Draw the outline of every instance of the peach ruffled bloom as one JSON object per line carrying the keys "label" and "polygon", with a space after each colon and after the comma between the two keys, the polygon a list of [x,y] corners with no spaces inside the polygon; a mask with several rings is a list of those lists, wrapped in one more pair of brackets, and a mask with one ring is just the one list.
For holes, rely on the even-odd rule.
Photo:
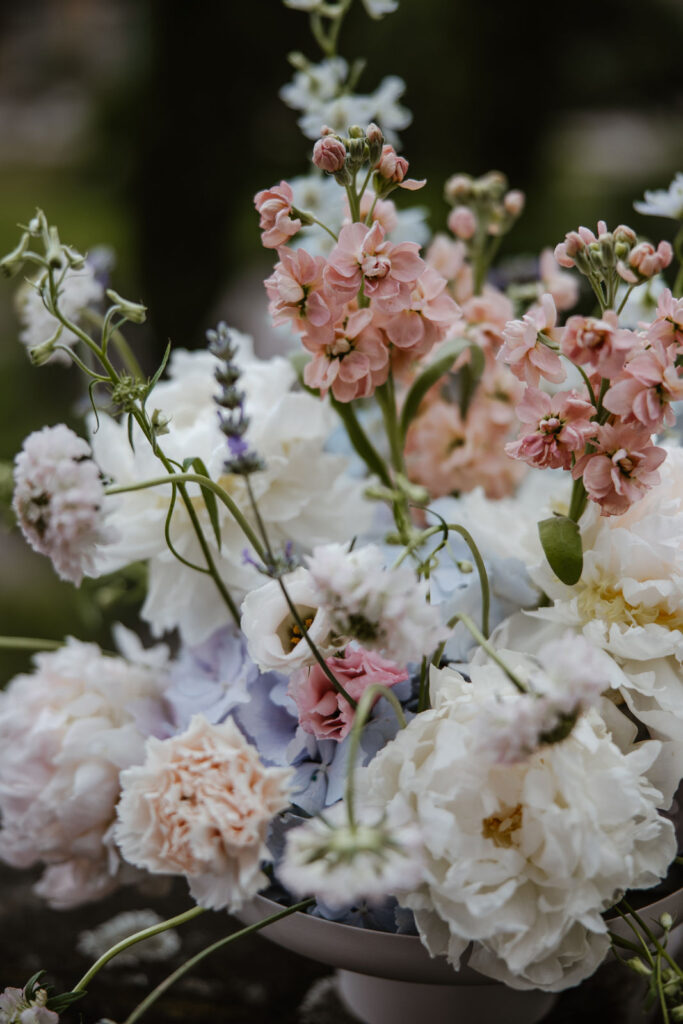
{"label": "peach ruffled bloom", "polygon": [[290,322],[298,331],[315,330],[321,338],[332,338],[334,331],[334,325],[341,307],[325,286],[323,275],[326,261],[320,256],[313,257],[303,249],[293,250],[283,247],[278,250],[280,261],[276,264],[273,274],[264,282],[269,301],[269,310],[275,327]]}
{"label": "peach ruffled bloom", "polygon": [[618,261],[617,266],[617,271],[623,280],[630,284],[636,284],[653,277],[669,266],[673,258],[673,249],[670,243],[666,241],[660,241],[656,249],[651,243],[641,242],[632,249],[626,261]]}
{"label": "peach ruffled bloom", "polygon": [[388,311],[397,311],[409,303],[411,288],[424,269],[425,263],[419,256],[418,243],[406,242],[395,245],[386,240],[382,226],[376,221],[371,228],[359,222],[342,227],[337,244],[332,251],[325,272],[325,280],[330,290],[343,301],[355,298],[362,284],[366,297],[382,302],[382,308]]}
{"label": "peach ruffled bloom", "polygon": [[553,297],[557,310],[564,311],[572,308],[578,300],[579,290],[578,282],[575,276],[560,269],[551,248],[546,248],[541,252],[539,260],[539,270],[543,291],[550,293]]}
{"label": "peach ruffled bloom", "polygon": [[596,424],[591,422],[594,406],[575,391],[559,392],[552,396],[535,388],[528,388],[516,411],[520,420],[534,428],[532,432],[505,446],[505,450],[511,457],[522,460],[538,468],[554,468],[571,469],[572,453],[584,450],[586,442],[596,432]]}
{"label": "peach ruffled bloom", "polygon": [[569,318],[561,334],[560,348],[563,354],[572,362],[579,365],[588,365],[592,371],[598,371],[601,377],[611,378],[621,371],[627,358],[634,348],[641,344],[634,332],[619,328],[617,314],[610,309],[600,317],[586,317],[577,315]]}
{"label": "peach ruffled bloom", "polygon": [[[331,739],[339,742],[347,736],[353,724],[355,711],[343,696],[333,688],[331,681],[317,663],[312,667],[299,670],[291,676],[288,691],[296,705],[300,723],[304,730],[319,739]],[[327,659],[327,665],[352,698],[358,701],[370,685],[379,684],[390,687],[409,678],[408,672],[377,653],[360,648],[353,649],[348,646],[343,656]]]}
{"label": "peach ruffled bloom", "polygon": [[657,317],[647,328],[647,335],[649,340],[658,340],[667,345],[675,345],[679,348],[683,347],[683,298],[674,298],[670,290],[666,289],[659,297],[657,309]]}
{"label": "peach ruffled bloom", "polygon": [[466,259],[467,253],[465,244],[460,241],[454,241],[444,234],[439,232],[434,238],[426,252],[426,263],[447,280],[450,293],[457,302],[462,303],[473,295],[473,278],[472,269]]}
{"label": "peach ruffled bloom", "polygon": [[373,323],[373,312],[368,308],[352,311],[343,317],[334,330],[333,340],[328,344],[318,344],[318,336],[311,334],[304,337],[303,344],[315,354],[304,370],[304,381],[310,387],[319,389],[324,397],[330,389],[337,401],[348,402],[354,399],[370,397],[378,386],[387,380],[389,369],[389,348],[384,335]]}
{"label": "peach ruffled bloom", "polygon": [[446,292],[447,281],[432,268],[427,266],[416,282],[410,294],[409,305],[399,312],[381,317],[379,321],[391,343],[403,352],[410,352],[412,358],[418,358],[427,354],[435,344],[443,340],[453,325],[460,320],[460,311],[456,303]]}
{"label": "peach ruffled bloom", "polygon": [[624,423],[638,422],[654,433],[664,424],[673,425],[676,419],[671,403],[683,400],[683,383],[676,365],[676,349],[672,346],[667,348],[660,342],[654,342],[648,349],[640,353],[628,362],[621,377],[611,386],[604,398],[604,405],[611,412],[621,417]]}
{"label": "peach ruffled bloom", "polygon": [[293,192],[287,181],[281,181],[280,185],[258,192],[254,198],[254,204],[260,216],[261,240],[265,248],[277,248],[285,243],[295,234],[299,231],[302,225],[300,219],[292,217]]}
{"label": "peach ruffled bloom", "polygon": [[607,424],[598,428],[596,450],[579,458],[573,468],[572,475],[575,479],[582,477],[585,488],[591,499],[601,506],[601,515],[621,515],[661,480],[657,469],[666,457],[666,450],[651,444],[651,432],[642,426],[619,425],[615,426]]}
{"label": "peach ruffled bloom", "polygon": [[520,320],[512,320],[507,324],[503,333],[504,343],[498,355],[499,359],[508,364],[517,378],[533,386],[538,386],[541,377],[558,384],[565,379],[566,374],[558,354],[539,338],[540,332],[553,341],[557,316],[555,304],[551,295],[547,293],[542,295],[538,306],[534,307]]}
{"label": "peach ruffled bloom", "polygon": [[265,841],[270,820],[289,805],[288,786],[292,770],[264,766],[255,748],[249,744],[232,719],[213,726],[201,715],[194,715],[186,732],[167,740],[148,739],[146,763],[121,773],[122,795],[119,803],[115,837],[126,860],[155,874],[183,875],[189,880],[191,893],[199,904],[210,909],[237,909],[268,882],[259,865],[269,856]]}

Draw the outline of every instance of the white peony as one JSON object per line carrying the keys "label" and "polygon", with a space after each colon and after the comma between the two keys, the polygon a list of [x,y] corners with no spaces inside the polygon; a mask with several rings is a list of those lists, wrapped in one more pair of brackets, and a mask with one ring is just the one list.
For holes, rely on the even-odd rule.
{"label": "white peony", "polygon": [[660,881],[676,851],[673,826],[657,812],[664,799],[644,775],[660,751],[660,744],[649,740],[624,754],[614,742],[601,716],[592,709],[582,716],[566,741],[543,749],[521,765],[495,765],[478,751],[475,724],[482,707],[501,694],[501,683],[483,679],[474,687],[453,670],[432,670],[433,709],[417,716],[358,775],[358,787],[367,806],[385,808],[399,824],[417,824],[425,840],[425,883],[398,895],[399,902],[413,910],[422,940],[433,955],[445,954],[456,967],[472,939],[476,943],[469,963],[477,970],[517,988],[563,989],[592,974],[610,947],[601,911],[613,903],[622,889],[650,887]]}
{"label": "white peony", "polygon": [[[57,318],[46,308],[36,282],[27,282],[18,290],[15,302],[22,327],[19,338],[29,351],[47,342],[60,332],[59,343],[70,347],[78,341],[76,335],[64,329]],[[103,299],[104,289],[94,275],[92,268],[86,264],[81,269],[67,268],[58,289],[59,293],[58,306],[66,319],[78,325],[83,309],[97,304]],[[66,353],[57,350],[51,357],[49,361],[68,365],[72,362]]]}
{"label": "white peony", "polygon": [[15,867],[28,867],[42,860],[49,866],[36,890],[54,907],[70,907],[107,894],[136,874],[122,865],[110,832],[120,791],[119,772],[143,759],[145,740],[151,726],[162,723],[165,714],[161,694],[165,683],[163,670],[103,655],[98,646],[70,639],[59,651],[36,655],[34,672],[16,677],[0,695],[0,811],[2,815],[0,857]]}
{"label": "white peony", "polygon": [[[367,527],[371,506],[362,497],[362,485],[344,475],[347,459],[325,452],[325,443],[334,425],[334,415],[326,404],[304,393],[291,393],[295,375],[287,360],[278,357],[263,362],[252,355],[248,338],[232,332],[241,345],[237,360],[243,372],[238,386],[246,392],[246,411],[251,420],[246,439],[265,461],[265,469],[249,478],[273,546],[292,541],[306,550],[319,543],[344,538]],[[196,645],[228,622],[229,614],[210,577],[179,565],[165,543],[164,528],[171,492],[167,485],[107,498],[108,524],[118,529],[121,540],[102,550],[97,567],[101,574],[138,560],[149,560],[149,586],[142,614],[157,635],[178,626],[185,642]],[[226,440],[220,430],[214,396],[218,389],[213,375],[218,362],[208,351],[193,352],[175,351],[170,364],[169,379],[157,385],[152,402],[170,419],[169,433],[160,440],[166,454],[181,463],[188,457],[200,456],[210,473],[230,494],[254,526],[243,477],[224,473],[223,465],[228,453]],[[93,433],[92,444],[102,470],[120,486],[164,475],[163,469],[139,431],[134,431],[134,450],[130,447],[125,424],[100,415],[100,429]],[[249,544],[224,504],[218,503],[222,543],[219,551],[198,486],[188,487],[222,579],[237,602],[263,579],[243,555]],[[179,500],[172,516],[171,536],[178,553],[200,565],[203,557],[190,518]]]}

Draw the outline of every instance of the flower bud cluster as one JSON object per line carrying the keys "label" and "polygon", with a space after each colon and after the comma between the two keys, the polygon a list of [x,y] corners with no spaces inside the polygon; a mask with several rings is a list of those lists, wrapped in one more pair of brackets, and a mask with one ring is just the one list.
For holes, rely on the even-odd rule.
{"label": "flower bud cluster", "polygon": [[656,248],[648,242],[638,242],[635,232],[628,226],[620,225],[613,231],[609,231],[605,222],[599,221],[597,227],[597,236],[589,229],[583,226],[567,233],[563,242],[559,243],[555,250],[555,258],[560,265],[567,268],[575,267],[590,280],[599,297],[603,286],[608,300],[613,296],[619,279],[632,286],[645,282],[660,273],[670,264],[673,257],[673,250],[671,244],[663,240]]}
{"label": "flower bud cluster", "polygon": [[448,218],[448,226],[456,237],[466,242],[478,235],[500,236],[508,232],[522,213],[525,202],[525,195],[520,190],[509,190],[507,177],[499,171],[491,171],[477,179],[462,173],[451,176],[445,184],[445,199],[453,207]]}
{"label": "flower bud cluster", "polygon": [[251,419],[245,414],[245,393],[236,386],[242,372],[235,362],[237,349],[231,340],[229,329],[224,322],[220,322],[215,330],[206,331],[206,336],[211,353],[224,364],[215,370],[215,377],[221,388],[220,394],[214,397],[219,409],[220,428],[227,438],[230,454],[223,465],[227,473],[245,476],[264,468],[264,463],[258,454],[251,450],[245,436]]}

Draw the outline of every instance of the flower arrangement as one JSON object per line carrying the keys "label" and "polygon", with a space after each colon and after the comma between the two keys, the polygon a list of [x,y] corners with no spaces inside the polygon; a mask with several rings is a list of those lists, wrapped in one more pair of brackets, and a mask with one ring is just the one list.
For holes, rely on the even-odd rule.
{"label": "flower arrangement", "polygon": [[[118,295],[38,210],[0,269],[27,276],[17,297],[22,341],[35,365],[58,361],[83,373],[92,409],[81,437],[62,423],[30,434],[15,461],[13,509],[25,539],[75,585],[143,563],[147,582],[140,618],[158,642],[146,649],[135,633],[116,627],[116,654],[77,640],[1,639],[0,646],[38,649],[32,671],[15,678],[0,696],[0,857],[13,866],[45,865],[37,890],[54,908],[73,907],[154,875],[183,875],[196,906],[168,923],[156,923],[115,944],[68,994],[49,995],[38,978],[0,994],[0,1021],[50,1024],[78,998],[111,955],[208,910],[236,912],[264,890],[283,907],[270,921],[299,911],[375,929],[413,933],[457,970],[467,950],[473,968],[514,988],[564,989],[590,975],[612,948],[644,976],[672,1020],[683,1019],[683,974],[659,940],[621,897],[665,879],[678,848],[668,811],[683,773],[683,457],[675,435],[675,406],[683,397],[683,232],[654,246],[626,226],[576,229],[540,257],[536,281],[502,283],[490,273],[500,242],[522,213],[525,197],[498,172],[447,180],[448,228],[429,243],[421,209],[400,206],[425,183],[411,177],[396,134],[409,122],[399,78],[386,79],[371,96],[354,93],[357,71],[335,52],[339,28],[351,1],[285,0],[307,14],[324,59],[316,65],[295,54],[295,79],[282,92],[313,145],[311,175],[258,191],[255,197],[263,244],[277,259],[265,286],[272,322],[291,339],[291,357],[257,358],[248,338],[220,323],[201,352],[168,351],[151,379],[142,374],[124,328],[144,322],[145,308]],[[638,209],[683,222],[680,173],[667,191],[648,193]],[[603,914],[611,906],[627,918],[638,939],[615,936]],[[362,0],[372,18],[392,12],[394,0]],[[591,315],[571,313],[583,288],[595,301]],[[665,275],[676,257],[679,268],[670,288]]]}

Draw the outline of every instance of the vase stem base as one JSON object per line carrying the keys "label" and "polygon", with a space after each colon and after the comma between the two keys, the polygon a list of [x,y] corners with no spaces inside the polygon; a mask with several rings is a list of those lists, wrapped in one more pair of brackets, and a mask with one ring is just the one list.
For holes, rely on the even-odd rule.
{"label": "vase stem base", "polygon": [[525,991],[512,990],[499,984],[483,985],[429,985],[384,979],[338,969],[337,980],[339,994],[347,1008],[364,1024],[414,1024],[422,1019],[432,1024],[494,1024],[503,1020],[508,1024],[536,1024],[550,1011],[558,995],[537,990]]}

